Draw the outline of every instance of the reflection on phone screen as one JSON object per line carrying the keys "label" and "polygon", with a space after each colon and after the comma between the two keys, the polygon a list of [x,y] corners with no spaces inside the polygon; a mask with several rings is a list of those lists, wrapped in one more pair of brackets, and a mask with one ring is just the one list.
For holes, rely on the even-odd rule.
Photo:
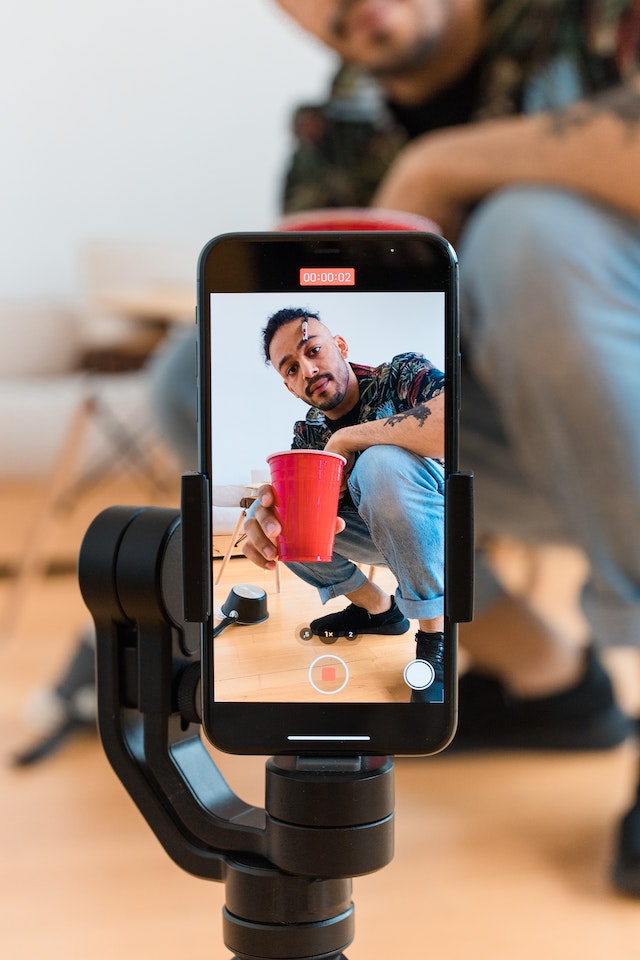
{"label": "reflection on phone screen", "polygon": [[[218,631],[214,641],[214,688],[217,701],[399,703],[417,697],[427,702],[442,702],[445,696],[440,674],[415,641],[419,626],[441,622],[444,611],[444,425],[440,456],[423,457],[390,443],[368,458],[361,452],[348,459],[338,512],[347,526],[336,537],[332,561],[322,563],[279,563],[277,571],[265,571],[242,556],[241,529],[237,535],[237,547],[218,584],[219,567],[238,514],[220,507],[220,503],[239,503],[249,510],[262,483],[270,482],[268,456],[295,446],[323,447],[335,408],[341,411],[340,380],[352,370],[356,373],[359,395],[356,407],[346,411],[338,426],[394,416],[396,409],[385,397],[400,393],[418,421],[421,401],[444,393],[445,347],[445,295],[441,292],[375,292],[306,289],[283,293],[211,293],[211,445],[214,552],[213,569],[215,622],[224,626],[225,606],[231,591],[267,605],[257,623],[251,614]],[[314,630],[312,624],[350,606],[348,584],[370,583],[396,602],[399,614],[394,621],[352,631]],[[280,349],[265,363],[263,331],[270,317],[287,308],[312,318],[308,328],[295,321],[281,326],[271,342]],[[309,343],[300,362],[296,346],[308,337]],[[376,515],[385,514],[385,530],[376,528]],[[324,332],[312,341],[317,316]],[[295,342],[284,333],[295,332]]]}

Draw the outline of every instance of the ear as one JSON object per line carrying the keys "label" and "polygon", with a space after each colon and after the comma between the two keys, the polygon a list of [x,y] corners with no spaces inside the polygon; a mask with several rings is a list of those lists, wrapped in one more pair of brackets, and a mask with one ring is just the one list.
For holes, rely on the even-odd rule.
{"label": "ear", "polygon": [[344,338],[340,335],[335,335],[333,339],[338,348],[340,353],[345,360],[348,356],[348,345]]}

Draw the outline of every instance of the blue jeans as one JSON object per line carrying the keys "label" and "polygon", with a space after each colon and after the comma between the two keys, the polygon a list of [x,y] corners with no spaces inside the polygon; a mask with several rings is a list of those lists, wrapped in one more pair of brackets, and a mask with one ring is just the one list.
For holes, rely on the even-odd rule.
{"label": "blue jeans", "polygon": [[377,445],[360,453],[347,483],[355,507],[339,511],[346,524],[345,530],[337,535],[332,561],[317,563],[287,563],[288,567],[305,582],[317,587],[322,602],[354,591],[366,583],[367,577],[355,564],[388,565],[398,582],[396,600],[404,615],[411,619],[430,619],[443,614],[444,574],[444,470],[437,462],[423,458],[392,445]]}
{"label": "blue jeans", "polygon": [[169,443],[174,453],[179,457],[184,470],[196,470],[198,462],[197,399],[195,371],[196,367],[196,333],[193,327],[178,327],[156,353],[149,363],[150,403],[159,431]]}
{"label": "blue jeans", "polygon": [[[570,542],[585,552],[592,570],[583,595],[583,608],[595,640],[610,644],[640,643],[640,291],[640,221],[564,190],[534,187],[505,189],[485,201],[471,217],[459,246],[464,374],[462,386],[461,454],[464,466],[475,473],[476,537],[507,535],[525,540]],[[477,610],[494,598],[498,589],[487,568],[479,564],[476,590]]]}

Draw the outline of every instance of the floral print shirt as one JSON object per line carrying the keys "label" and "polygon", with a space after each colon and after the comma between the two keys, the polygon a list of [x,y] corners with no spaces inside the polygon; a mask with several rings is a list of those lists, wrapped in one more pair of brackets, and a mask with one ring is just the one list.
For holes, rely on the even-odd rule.
{"label": "floral print shirt", "polygon": [[[413,408],[438,396],[444,390],[444,374],[432,364],[421,354],[409,352],[394,357],[391,361],[376,367],[351,364],[360,388],[359,404],[353,414],[352,422],[361,423],[386,418]],[[292,449],[323,449],[334,431],[348,419],[349,415],[339,422],[328,420],[320,409],[310,407],[305,420],[295,422]]]}
{"label": "floral print shirt", "polygon": [[[487,0],[484,47],[473,72],[473,93],[468,120],[475,121],[558,106],[603,91],[637,72],[640,65],[640,0]],[[395,118],[374,80],[358,69],[346,66],[339,71],[332,84],[329,99],[323,104],[301,106],[293,116],[294,151],[284,184],[282,207],[285,213],[329,207],[367,206],[381,179],[409,137],[406,129]],[[561,104],[529,92],[546,73],[560,70],[574,77]]]}

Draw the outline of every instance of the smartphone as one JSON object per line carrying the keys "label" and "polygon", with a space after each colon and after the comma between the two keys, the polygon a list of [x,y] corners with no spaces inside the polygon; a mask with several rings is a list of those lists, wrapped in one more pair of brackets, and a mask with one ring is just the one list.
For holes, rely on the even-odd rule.
{"label": "smartphone", "polygon": [[[414,231],[232,233],[215,238],[202,250],[198,271],[198,345],[200,472],[207,479],[212,556],[208,567],[211,607],[205,628],[202,661],[203,728],[211,743],[225,752],[260,755],[427,755],[443,749],[455,733],[457,617],[449,583],[466,593],[465,571],[454,571],[461,520],[457,509],[453,541],[449,533],[448,488],[458,469],[459,356],[457,261],[453,248],[439,235]],[[432,458],[387,441],[384,474],[395,485],[396,462],[402,458],[397,481],[413,506],[398,523],[384,513],[388,502],[369,481],[368,505],[382,518],[386,534],[370,532],[371,520],[351,482],[362,474],[365,452],[355,452],[338,507],[351,537],[344,545],[337,534],[332,559],[318,564],[278,562],[275,570],[263,569],[241,554],[245,514],[252,515],[261,485],[270,480],[268,457],[297,445],[323,447],[327,424],[338,441],[336,425],[395,417],[394,395],[402,396],[404,417],[420,429],[425,395],[445,406]],[[314,623],[351,605],[345,589],[355,582],[394,598],[401,620],[372,630],[313,630]],[[443,633],[435,663],[415,639],[422,620]],[[269,345],[292,342],[291,355],[265,352],[265,328],[276,315],[282,323]],[[429,474],[429,496],[402,472],[408,456],[419,477]],[[222,570],[224,531],[234,554]],[[381,441],[369,446],[369,459],[380,456]],[[365,547],[354,545],[364,522]],[[303,377],[313,380],[313,390],[299,388]],[[348,385],[342,395],[336,386],[342,377]],[[286,379],[299,376],[295,390]]]}

